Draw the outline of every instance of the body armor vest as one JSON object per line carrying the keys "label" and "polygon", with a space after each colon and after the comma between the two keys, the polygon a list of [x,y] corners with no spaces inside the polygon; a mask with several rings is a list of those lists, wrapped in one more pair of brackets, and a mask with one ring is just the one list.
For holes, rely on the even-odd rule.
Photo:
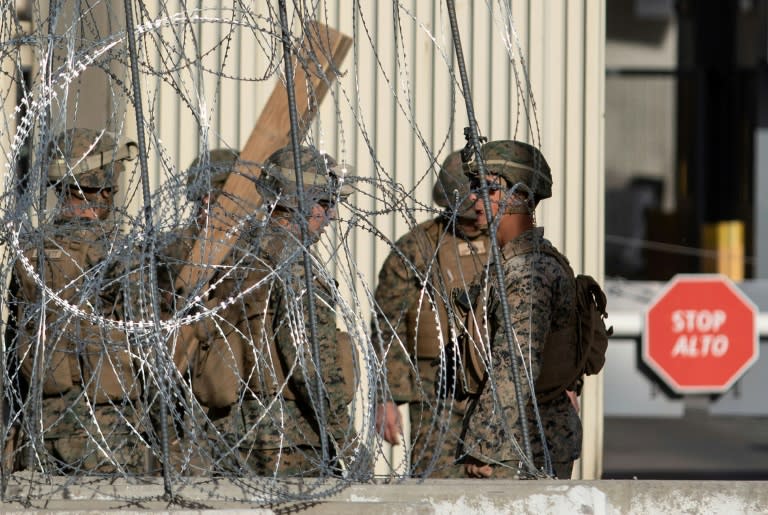
{"label": "body armor vest", "polygon": [[[82,387],[95,404],[128,398],[138,399],[139,390],[128,346],[128,339],[125,332],[95,323],[88,319],[65,310],[54,300],[48,300],[43,307],[37,283],[18,263],[16,268],[22,299],[19,306],[20,338],[18,350],[22,373],[27,380],[42,383],[43,396],[65,393],[74,386]],[[39,260],[38,249],[27,250],[25,256],[36,271],[42,261],[43,283],[62,299],[91,315],[110,317],[114,315],[118,294],[113,295],[103,289],[105,280],[94,284],[86,284],[86,279],[96,280],[91,271],[106,258],[105,248],[98,243],[93,232],[84,230],[45,246],[43,260]]]}
{"label": "body armor vest", "polygon": [[[288,364],[284,363],[276,345],[273,328],[273,312],[269,304],[270,283],[255,286],[268,275],[268,270],[250,272],[244,282],[237,282],[232,279],[225,279],[215,292],[215,297],[206,304],[211,309],[223,300],[240,292],[249,291],[243,298],[214,315],[203,320],[196,326],[196,337],[200,343],[193,363],[192,380],[193,391],[202,405],[214,408],[223,408],[235,404],[239,398],[269,398],[280,393],[285,400],[296,401],[297,397],[290,382],[286,380]],[[337,330],[337,342],[344,378],[344,396],[348,403],[352,401],[354,393],[354,350],[348,334]]]}
{"label": "body armor vest", "polygon": [[432,264],[428,288],[422,291],[420,301],[407,314],[409,353],[417,359],[433,360],[441,355],[441,347],[452,333],[446,302],[454,288],[467,288],[486,264],[489,245],[487,236],[484,235],[473,240],[464,239],[445,230],[445,225],[436,223],[425,229],[425,236],[428,241],[428,259],[432,259],[437,247],[436,262]]}

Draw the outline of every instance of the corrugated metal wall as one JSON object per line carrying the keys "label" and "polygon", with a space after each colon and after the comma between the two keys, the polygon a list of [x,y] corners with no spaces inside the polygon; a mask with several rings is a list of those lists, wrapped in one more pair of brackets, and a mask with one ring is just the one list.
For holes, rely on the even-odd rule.
{"label": "corrugated metal wall", "polygon": [[[601,0],[520,0],[493,2],[456,0],[456,7],[480,133],[492,139],[522,138],[540,146],[553,170],[555,194],[537,212],[539,224],[545,226],[548,237],[570,257],[575,270],[602,277],[603,235],[603,113],[605,6]],[[457,75],[445,3],[437,1],[365,2],[330,0],[320,5],[321,21],[355,38],[355,45],[341,67],[345,73],[323,105],[310,136],[317,146],[355,165],[357,174],[366,177],[387,176],[412,193],[411,206],[431,205],[431,190],[435,174],[433,163],[464,144],[463,129],[468,121]],[[169,18],[166,24],[148,24],[140,41],[144,70],[158,72],[142,76],[144,111],[152,187],[178,178],[203,146],[242,148],[275,83],[275,69],[281,70],[279,40],[238,24],[243,21],[269,30],[274,13],[266,2],[251,4],[262,11],[247,19],[227,9],[227,2],[199,1],[199,11],[189,11],[190,2],[144,1],[141,22]],[[585,449],[581,472],[584,478],[600,477],[602,456],[602,382],[591,377],[584,394]],[[355,284],[357,298],[366,298],[390,246],[365,231],[352,231],[348,242],[361,279]],[[373,224],[392,240],[406,232],[412,223],[397,210],[378,215]],[[372,187],[369,196],[358,194],[353,202],[371,213],[384,208]],[[166,217],[185,209],[186,200],[182,196],[157,200]],[[123,189],[136,210],[141,202],[140,188],[134,177]],[[121,109],[119,103],[106,100],[107,112],[91,112],[95,126],[112,118],[112,109]],[[96,78],[90,85],[84,83],[80,101],[89,99],[88,88],[103,92],[105,78]],[[127,136],[135,134],[135,119],[129,104]],[[413,212],[417,222],[432,216],[423,208]],[[2,127],[3,148],[7,149],[12,132]],[[106,17],[120,20],[120,13],[111,12]]]}
{"label": "corrugated metal wall", "polygon": [[[566,250],[575,267],[599,275],[601,270],[602,214],[602,139],[604,7],[600,1],[532,0],[511,2],[512,50],[505,49],[504,14],[496,3],[456,1],[479,130],[491,139],[516,138],[539,143],[553,170],[555,185],[554,198],[541,207],[539,218],[551,240]],[[432,184],[431,151],[440,159],[463,144],[466,112],[456,78],[450,76],[455,66],[444,2],[401,1],[395,17],[391,2],[358,3],[340,0],[327,2],[327,23],[356,38],[356,45],[342,66],[346,73],[332,98],[326,99],[312,135],[318,145],[355,165],[359,175],[374,176],[374,155],[380,169],[428,203]],[[185,55],[203,54],[200,65],[181,66],[171,77],[151,77],[144,81],[145,114],[167,163],[183,170],[194,159],[206,138],[208,147],[243,145],[274,85],[274,77],[264,78],[278,62],[265,59],[265,47],[279,53],[279,43],[246,29],[235,29],[229,45],[219,44],[230,29],[225,23],[212,22],[187,24],[182,41],[175,41],[169,29],[155,32],[163,39],[145,38],[148,57],[153,58],[158,71],[183,58],[178,48],[168,50],[168,43],[183,43]],[[408,224],[393,214],[378,225],[393,235],[405,232]],[[153,180],[162,182],[169,172],[155,155],[150,155]],[[214,10],[222,2],[200,2],[214,7],[213,11],[202,11],[203,16],[231,18]],[[172,2],[146,2],[147,8],[164,6],[173,15]],[[530,77],[531,96],[525,93],[525,75]],[[378,265],[382,252],[373,253]]]}

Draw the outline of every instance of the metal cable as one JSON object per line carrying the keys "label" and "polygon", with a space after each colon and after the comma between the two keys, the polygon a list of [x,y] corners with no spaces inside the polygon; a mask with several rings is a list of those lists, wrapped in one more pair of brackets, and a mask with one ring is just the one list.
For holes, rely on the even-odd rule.
{"label": "metal cable", "polygon": [[[28,500],[46,498],[41,488],[55,476],[60,483],[46,491],[58,496],[94,470],[78,458],[67,464],[49,447],[62,420],[92,447],[89,458],[109,469],[108,478],[133,478],[138,473],[127,467],[119,438],[131,436],[137,450],[162,460],[163,493],[169,503],[182,503],[189,487],[202,490],[210,501],[241,501],[263,506],[320,499],[374,473],[366,458],[386,460],[373,420],[376,404],[396,390],[395,379],[415,378],[415,393],[432,394],[414,358],[398,367],[380,349],[377,331],[388,334],[383,350],[407,350],[411,342],[397,334],[405,314],[370,322],[380,298],[375,295],[376,269],[388,254],[402,261],[402,273],[414,279],[425,318],[437,320],[437,310],[450,299],[447,282],[426,272],[437,266],[436,255],[411,255],[398,246],[398,238],[444,210],[433,206],[430,190],[455,133],[456,100],[461,86],[452,58],[451,34],[443,1],[426,10],[422,7],[354,2],[350,14],[319,2],[243,3],[208,8],[199,3],[146,2],[100,11],[107,3],[31,4],[31,22],[21,30],[8,14],[9,0],[0,0],[0,56],[4,67],[32,56],[29,85],[0,74],[0,98],[9,106],[18,89],[21,109],[14,126],[8,109],[0,137],[9,165],[0,199],[1,274],[22,274],[27,281],[25,334],[38,333],[38,367],[24,376],[13,359],[2,385],[15,400],[9,419],[21,424],[36,442],[23,442],[13,451],[20,461],[35,462],[36,474],[11,477],[15,487],[0,493]],[[216,190],[215,177],[226,168],[213,160],[214,148],[239,149],[266,96],[281,79],[286,83],[291,127],[290,149],[296,162],[303,142],[351,159],[344,183],[356,191],[349,201],[342,200],[336,220],[317,242],[308,233],[309,198],[300,161],[294,166],[299,186],[294,278],[287,277],[289,263],[267,263],[260,254],[264,224],[253,212],[238,221],[232,259],[215,266],[213,279],[188,298],[167,281],[171,271],[190,265],[187,251],[174,258],[167,250],[177,242],[195,244],[200,237],[197,214],[201,193]],[[44,148],[62,128],[108,128],[127,137],[125,116],[136,119],[140,152],[113,204],[113,221],[123,229],[108,240],[105,260],[70,260],[80,292],[47,281],[57,264],[46,257],[37,234],[56,245],[50,189],[44,174]],[[100,361],[89,378],[81,360],[71,380],[98,388],[113,367],[113,350],[130,349],[139,400],[96,401],[89,392],[72,401],[46,391],[44,403],[67,401],[61,420],[40,408],[43,385],[57,351],[88,346],[87,339],[68,330],[75,325],[99,334]],[[195,391],[192,365],[183,372],[172,365],[172,352],[182,342],[181,329],[210,330],[203,342],[227,355],[227,345],[241,340],[256,364],[232,386],[237,395],[227,418],[218,418]],[[286,403],[287,382],[266,393],[257,386],[275,377],[276,365],[260,346],[268,340],[243,321],[254,319],[252,295],[295,279],[295,288],[285,288],[287,338],[303,352],[289,367],[306,371],[309,400]],[[298,51],[311,32],[298,33],[309,18],[354,36],[352,52],[334,71],[337,77],[318,115],[306,128],[297,118],[301,88],[295,78],[299,65],[313,70],[319,60]],[[349,332],[356,355],[354,401],[348,406],[353,418],[343,438],[331,438],[332,412],[325,398],[333,385],[324,382],[322,323],[331,306],[339,328]],[[437,447],[455,442],[446,410],[457,394],[444,377],[437,377],[442,394],[415,424]],[[273,475],[254,477],[249,459],[260,457],[265,432],[278,440]],[[435,455],[413,451],[409,468],[393,468],[393,478],[406,478],[418,464],[426,477],[442,468]],[[282,476],[284,462],[298,455],[304,457],[311,477],[303,477],[301,490],[292,489],[295,478]],[[98,309],[101,294],[133,295],[134,302],[103,306],[126,310],[125,316]],[[4,358],[23,356],[25,341],[11,333]],[[434,80],[433,114],[423,118],[428,80]],[[246,284],[243,278],[260,266],[269,277],[258,284]],[[116,494],[134,505],[154,494],[133,491]],[[35,152],[24,169],[23,141],[35,137]],[[309,421],[299,434],[293,433],[298,404]],[[31,381],[37,400],[13,383],[15,377]],[[237,495],[218,488],[220,478],[239,486]],[[334,458],[334,450],[343,461],[341,478]],[[240,203],[239,192],[226,192],[227,198]],[[387,378],[390,370],[399,370],[403,377]],[[11,294],[11,288],[0,286],[0,295]],[[159,407],[162,424],[153,427]],[[60,336],[72,340],[57,347]],[[438,369],[450,358],[442,354]]]}

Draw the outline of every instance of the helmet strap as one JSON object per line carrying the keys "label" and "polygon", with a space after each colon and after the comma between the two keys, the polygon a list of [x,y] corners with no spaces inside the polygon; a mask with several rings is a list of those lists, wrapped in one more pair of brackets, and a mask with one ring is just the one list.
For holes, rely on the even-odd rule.
{"label": "helmet strap", "polygon": [[535,204],[531,194],[525,190],[521,191],[513,189],[508,189],[504,200],[506,204],[504,212],[506,214],[519,214],[531,216],[534,220],[534,226],[535,224]]}

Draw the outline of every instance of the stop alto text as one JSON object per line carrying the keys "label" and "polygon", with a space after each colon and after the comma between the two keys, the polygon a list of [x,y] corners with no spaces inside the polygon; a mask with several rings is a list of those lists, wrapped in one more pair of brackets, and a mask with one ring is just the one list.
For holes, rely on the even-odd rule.
{"label": "stop alto text", "polygon": [[708,310],[677,310],[672,313],[671,318],[673,332],[679,334],[671,351],[671,357],[678,357],[695,358],[702,357],[721,357],[726,354],[729,344],[728,335],[718,333],[727,320],[727,314],[722,310]]}

